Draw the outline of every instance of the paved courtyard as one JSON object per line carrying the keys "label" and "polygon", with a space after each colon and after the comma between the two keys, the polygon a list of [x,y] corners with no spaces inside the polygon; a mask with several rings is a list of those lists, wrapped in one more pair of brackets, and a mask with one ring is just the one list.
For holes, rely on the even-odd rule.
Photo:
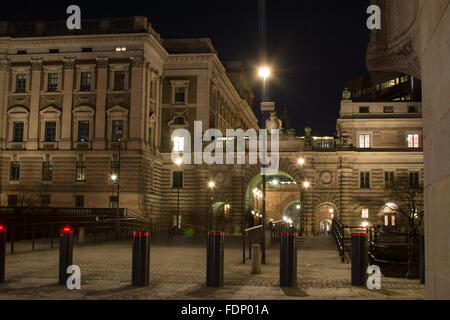
{"label": "paved courtyard", "polygon": [[331,238],[310,238],[298,240],[298,289],[279,288],[279,254],[278,243],[267,251],[267,264],[263,266],[261,275],[250,275],[250,261],[242,265],[242,250],[240,241],[228,239],[225,243],[225,286],[219,289],[205,287],[206,271],[206,251],[204,242],[187,238],[181,238],[176,240],[159,239],[154,241],[151,248],[150,287],[137,288],[131,287],[131,241],[117,241],[77,246],[74,249],[74,263],[81,268],[82,290],[69,290],[64,286],[57,286],[58,272],[58,249],[43,249],[33,252],[21,252],[7,256],[6,267],[6,282],[0,285],[0,299],[235,299],[403,299],[424,299],[424,286],[417,280],[397,279],[382,277],[382,290],[369,290],[363,287],[351,287],[350,282],[350,265],[341,263]]}

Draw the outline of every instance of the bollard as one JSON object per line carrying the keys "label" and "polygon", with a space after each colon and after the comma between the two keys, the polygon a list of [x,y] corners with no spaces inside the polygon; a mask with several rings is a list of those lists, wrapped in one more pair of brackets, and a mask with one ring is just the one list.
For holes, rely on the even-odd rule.
{"label": "bollard", "polygon": [[254,244],[252,247],[252,252],[253,250],[252,257],[252,274],[260,274],[261,272],[261,265],[262,261],[261,252],[261,246],[258,244]]}
{"label": "bollard", "polygon": [[5,278],[5,269],[6,251],[6,228],[2,225],[0,225],[0,283],[4,282]]}
{"label": "bollard", "polygon": [[421,232],[419,242],[420,240],[419,246],[420,244],[419,258],[420,278],[420,282],[421,284],[425,284],[425,240],[424,233],[422,233]]}
{"label": "bollard", "polygon": [[60,247],[59,270],[59,285],[66,285],[67,280],[70,275],[67,272],[67,268],[72,265],[73,255],[73,230],[69,227],[64,227],[60,232]]}
{"label": "bollard", "polygon": [[354,233],[351,238],[352,244],[352,255],[351,274],[351,278],[352,286],[361,286],[366,285],[367,278],[368,258],[368,233]]}
{"label": "bollard", "polygon": [[132,285],[141,287],[149,285],[150,253],[150,232],[137,231],[133,231],[133,238],[132,261]]}
{"label": "bollard", "polygon": [[296,238],[296,233],[281,233],[280,242],[280,287],[297,287],[297,261]]}
{"label": "bollard", "polygon": [[224,261],[224,250],[223,246],[224,240],[224,233],[220,232],[208,232],[207,245],[207,287],[223,287]]}
{"label": "bollard", "polygon": [[79,244],[83,244],[85,241],[85,229],[84,227],[80,227],[79,230],[78,242]]}

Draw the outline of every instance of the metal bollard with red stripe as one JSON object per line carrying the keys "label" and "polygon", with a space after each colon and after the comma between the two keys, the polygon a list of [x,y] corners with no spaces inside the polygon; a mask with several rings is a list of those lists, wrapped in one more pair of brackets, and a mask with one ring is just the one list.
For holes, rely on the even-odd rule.
{"label": "metal bollard with red stripe", "polygon": [[68,277],[71,276],[67,272],[68,267],[73,264],[73,232],[72,228],[68,227],[64,227],[60,232],[60,246],[59,269],[59,285],[66,285]]}
{"label": "metal bollard with red stripe", "polygon": [[0,225],[0,283],[5,281],[5,269],[6,251],[6,228],[2,225]]}
{"label": "metal bollard with red stripe", "polygon": [[281,233],[280,236],[280,287],[297,287],[297,260],[296,239],[297,233]]}
{"label": "metal bollard with red stripe", "polygon": [[134,231],[133,234],[132,262],[132,285],[141,287],[150,285],[149,284],[150,258],[150,232],[138,231]]}
{"label": "metal bollard with red stripe", "polygon": [[207,245],[207,287],[223,287],[224,277],[224,238],[224,232],[208,232]]}
{"label": "metal bollard with red stripe", "polygon": [[367,275],[368,261],[368,233],[353,233],[351,238],[352,244],[352,257],[351,274],[351,278],[352,286],[361,286],[366,285],[368,274]]}
{"label": "metal bollard with red stripe", "polygon": [[419,252],[419,262],[420,278],[420,282],[421,284],[425,284],[425,237],[424,233],[419,234],[420,238],[419,239],[419,247],[420,245]]}

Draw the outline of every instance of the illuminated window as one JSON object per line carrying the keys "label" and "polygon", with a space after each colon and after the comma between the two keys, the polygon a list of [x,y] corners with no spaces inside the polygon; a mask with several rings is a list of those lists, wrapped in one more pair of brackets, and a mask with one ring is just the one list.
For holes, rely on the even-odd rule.
{"label": "illuminated window", "polygon": [[364,219],[368,219],[369,217],[369,209],[362,209],[362,218]]}
{"label": "illuminated window", "polygon": [[369,148],[371,147],[370,134],[363,134],[359,135],[359,148]]}
{"label": "illuminated window", "polygon": [[76,164],[76,181],[85,181],[86,179],[86,161],[77,161]]}
{"label": "illuminated window", "polygon": [[408,144],[408,148],[419,148],[419,134],[408,134],[407,138]]}
{"label": "illuminated window", "polygon": [[125,47],[116,47],[115,50],[117,52],[123,52],[127,51],[127,48]]}
{"label": "illuminated window", "polygon": [[184,150],[184,137],[174,137],[173,139],[174,147],[173,151],[178,152],[183,152]]}
{"label": "illuminated window", "polygon": [[384,106],[384,113],[394,113],[394,107],[392,106]]}

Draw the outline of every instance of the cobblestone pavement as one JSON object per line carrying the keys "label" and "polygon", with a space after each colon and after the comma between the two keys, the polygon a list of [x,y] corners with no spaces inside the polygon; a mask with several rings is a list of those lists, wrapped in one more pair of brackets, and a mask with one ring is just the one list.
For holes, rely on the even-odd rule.
{"label": "cobblestone pavement", "polygon": [[294,289],[279,288],[279,253],[278,244],[267,250],[267,263],[263,266],[261,275],[250,275],[250,261],[242,265],[242,249],[239,241],[230,239],[225,242],[225,259],[224,288],[205,288],[206,274],[206,251],[204,242],[187,238],[172,241],[153,241],[151,249],[150,286],[145,288],[136,288],[131,286],[131,241],[121,241],[75,246],[73,263],[81,267],[82,290],[69,290],[64,286],[57,286],[58,270],[58,249],[19,253],[7,256],[6,269],[6,282],[0,285],[0,299],[244,299],[397,299],[424,299],[424,287],[416,280],[382,278],[382,291],[350,286],[350,265],[341,263],[331,239],[323,238],[299,239],[298,264],[298,288]]}

